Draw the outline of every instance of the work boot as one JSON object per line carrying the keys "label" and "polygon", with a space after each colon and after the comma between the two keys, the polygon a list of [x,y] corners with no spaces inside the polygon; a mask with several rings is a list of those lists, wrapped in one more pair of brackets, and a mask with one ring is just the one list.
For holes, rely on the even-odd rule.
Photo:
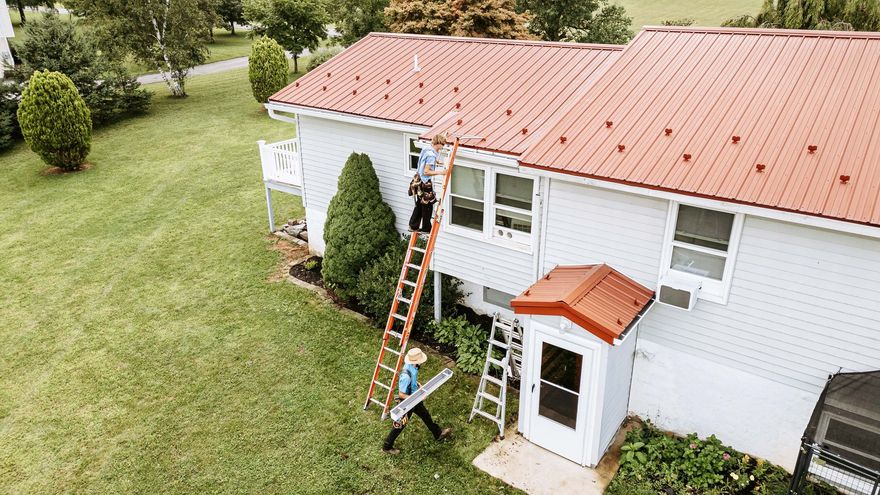
{"label": "work boot", "polygon": [[439,441],[441,441],[447,438],[451,435],[452,431],[452,427],[448,427],[444,429],[443,429],[437,439]]}
{"label": "work boot", "polygon": [[400,450],[396,448],[387,449],[383,448],[382,451],[384,453],[390,455],[398,455],[400,452]]}

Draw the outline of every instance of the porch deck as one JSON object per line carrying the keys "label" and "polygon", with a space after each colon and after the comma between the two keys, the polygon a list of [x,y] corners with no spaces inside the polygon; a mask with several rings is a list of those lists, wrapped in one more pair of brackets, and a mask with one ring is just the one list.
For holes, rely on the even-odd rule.
{"label": "porch deck", "polygon": [[271,191],[276,190],[295,195],[303,196],[302,166],[300,153],[298,147],[298,140],[295,138],[267,144],[265,140],[258,141],[268,213],[270,233],[275,231],[274,214],[271,196]]}

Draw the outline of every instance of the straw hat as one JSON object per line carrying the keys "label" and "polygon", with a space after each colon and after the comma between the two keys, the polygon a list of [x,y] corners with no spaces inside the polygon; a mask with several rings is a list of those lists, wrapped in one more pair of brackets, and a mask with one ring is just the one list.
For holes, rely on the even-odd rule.
{"label": "straw hat", "polygon": [[404,360],[406,364],[421,364],[427,361],[427,357],[425,353],[421,349],[417,348],[411,348],[407,353]]}

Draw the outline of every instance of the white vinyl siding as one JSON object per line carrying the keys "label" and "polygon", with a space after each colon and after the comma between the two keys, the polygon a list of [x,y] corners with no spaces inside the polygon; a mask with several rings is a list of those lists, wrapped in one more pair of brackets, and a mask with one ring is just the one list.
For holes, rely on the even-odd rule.
{"label": "white vinyl siding", "polygon": [[[657,304],[642,322],[639,337],[809,392],[818,392],[829,374],[839,370],[856,371],[880,368],[880,240],[749,216],[744,219],[726,305],[700,299],[691,313]],[[553,180],[550,187],[543,269],[545,273],[558,264],[588,264],[605,262],[650,288],[656,290],[668,208],[667,201],[599,189]]]}
{"label": "white vinyl siding", "polygon": [[[406,194],[411,177],[400,172],[405,169],[408,157],[404,133],[312,117],[300,116],[300,131],[304,181],[308,203],[305,208],[309,219],[310,246],[319,254],[323,254],[323,223],[329,202],[336,193],[338,177],[349,155],[354,151],[368,154],[378,175],[383,199],[395,213],[395,224],[400,232],[406,232],[415,200]],[[432,266],[442,273],[514,294],[524,291],[534,280],[533,255],[481,241],[445,232],[438,239]]]}
{"label": "white vinyl siding", "polygon": [[611,443],[617,431],[627,415],[629,408],[630,386],[632,375],[638,328],[634,328],[624,341],[620,345],[608,347],[607,363],[600,437],[600,451],[604,452]]}

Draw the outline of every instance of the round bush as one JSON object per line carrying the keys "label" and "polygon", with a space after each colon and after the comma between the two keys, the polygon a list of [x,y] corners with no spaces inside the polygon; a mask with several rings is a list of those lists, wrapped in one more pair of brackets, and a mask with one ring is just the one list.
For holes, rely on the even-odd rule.
{"label": "round bush", "polygon": [[264,36],[254,42],[249,60],[249,78],[255,99],[260,103],[265,103],[271,95],[283,88],[287,83],[289,66],[284,50],[275,40]]}
{"label": "round bush", "polygon": [[308,72],[316,68],[342,51],[342,48],[338,46],[326,47],[320,48],[313,53],[307,65],[306,70]]}
{"label": "round bush", "polygon": [[[396,284],[400,275],[406,249],[406,243],[396,242],[387,252],[361,271],[357,283],[354,295],[366,314],[383,325],[389,314]],[[426,276],[426,280],[413,328],[417,332],[422,332],[433,320],[433,308],[434,282],[433,272],[429,271]],[[461,302],[464,296],[460,288],[462,282],[452,277],[446,276],[442,278],[441,297],[444,304],[444,314],[451,314],[455,309],[455,305]],[[411,289],[407,288],[405,296],[409,296]],[[401,312],[409,309],[403,304]]]}
{"label": "round bush", "polygon": [[56,166],[66,170],[76,170],[83,164],[90,150],[92,123],[89,110],[70,78],[59,72],[37,71],[31,76],[28,86],[22,94],[17,114],[21,131],[30,149],[39,155],[43,161],[52,166]]}

